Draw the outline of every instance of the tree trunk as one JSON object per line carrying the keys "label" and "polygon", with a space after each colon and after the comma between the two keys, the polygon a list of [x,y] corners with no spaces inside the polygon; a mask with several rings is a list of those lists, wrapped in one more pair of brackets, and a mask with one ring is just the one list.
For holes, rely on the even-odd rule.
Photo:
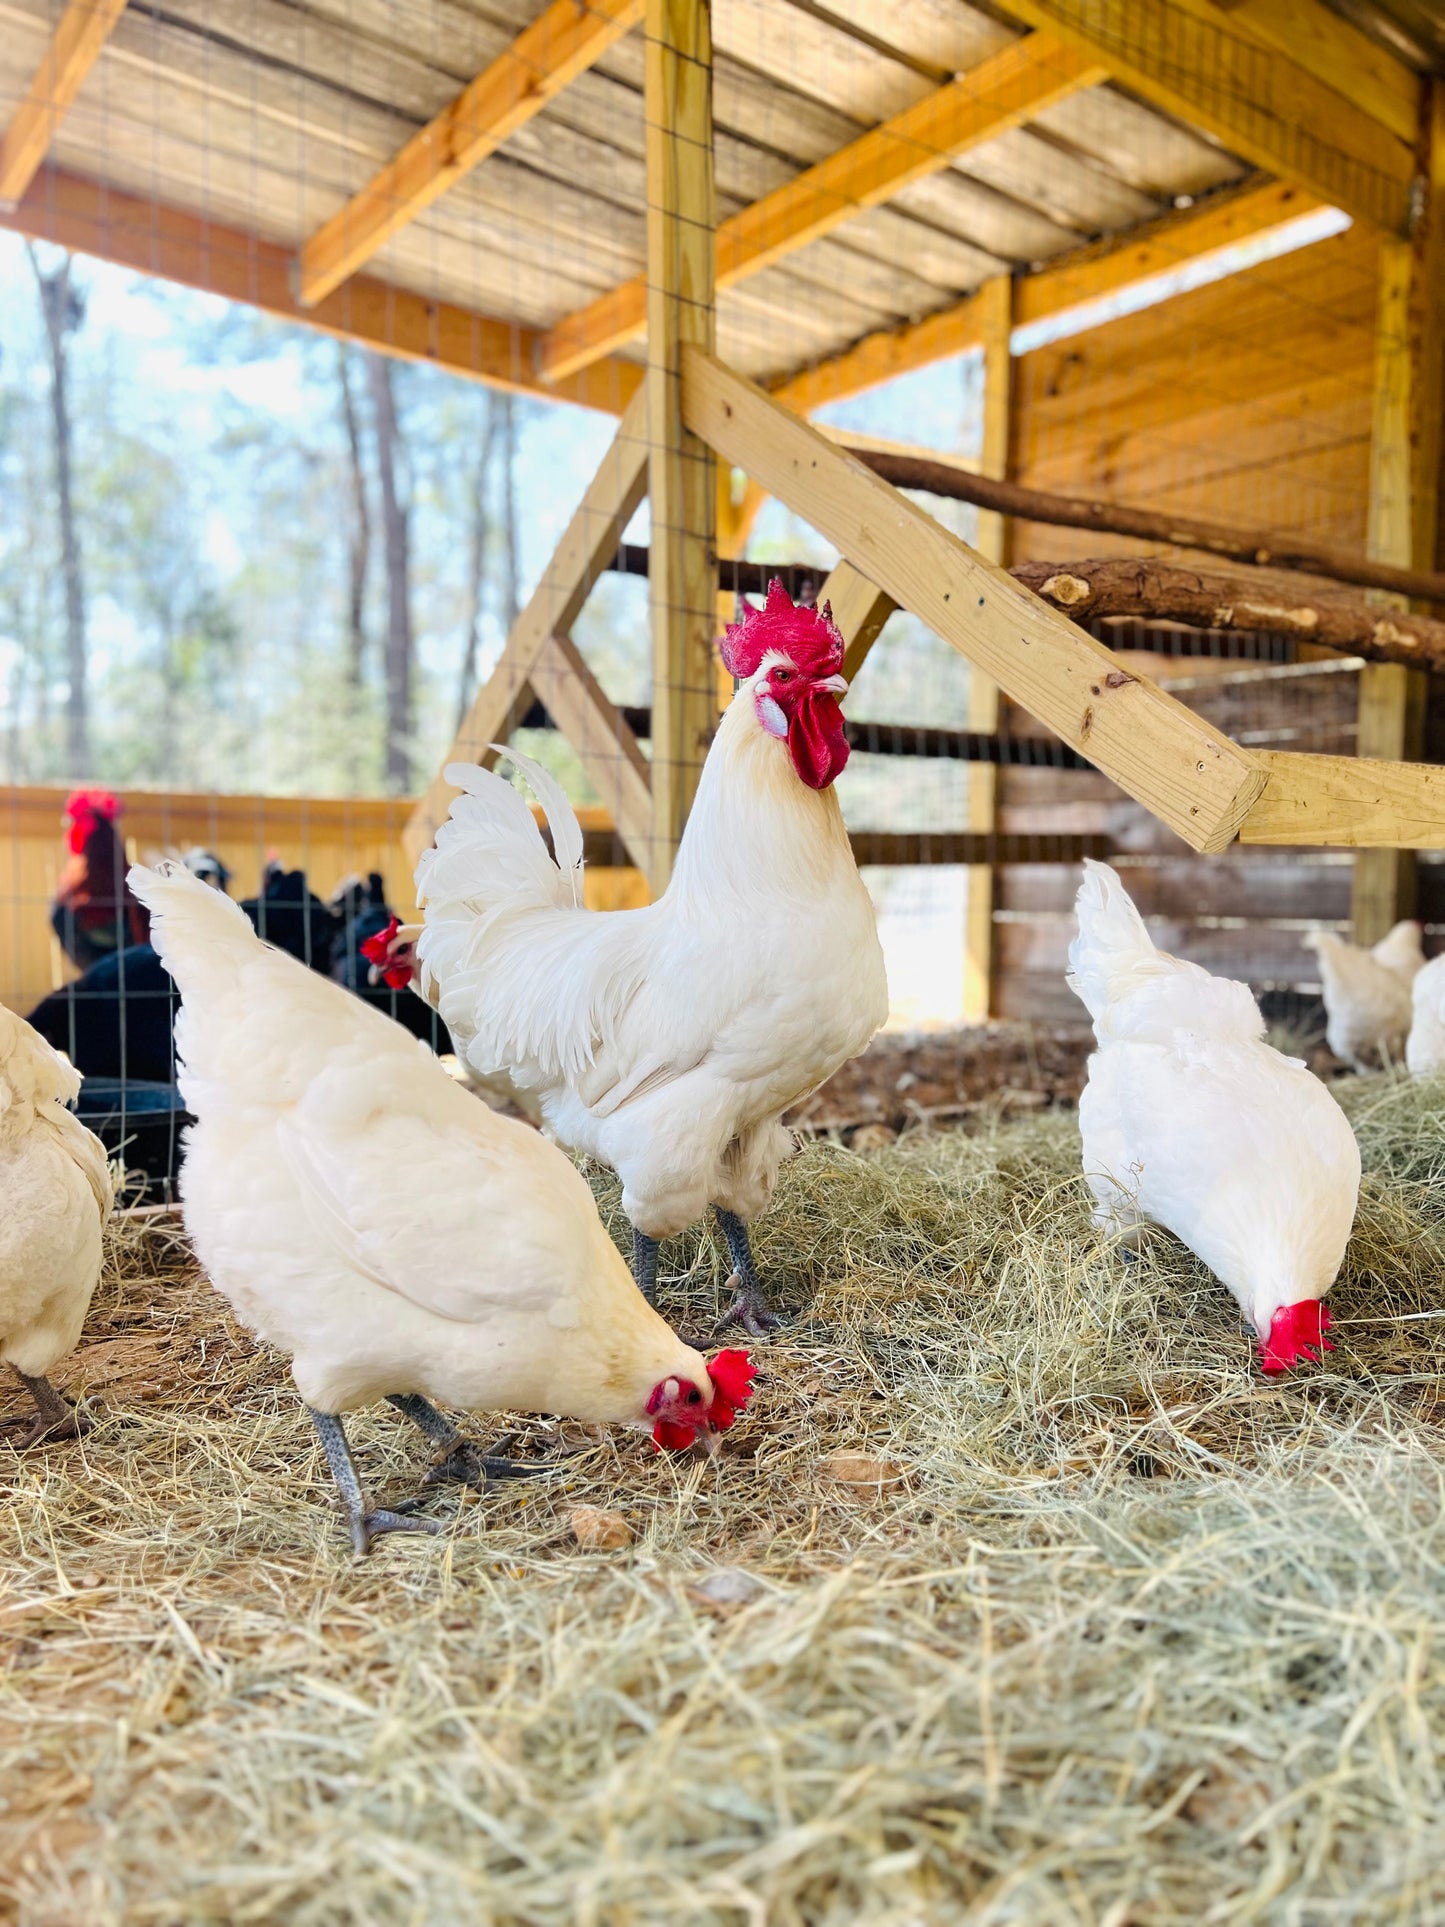
{"label": "tree trunk", "polygon": [[464,657],[459,681],[456,725],[454,735],[460,735],[472,699],[479,645],[490,526],[487,498],[487,487],[499,417],[499,398],[490,391],[485,398],[484,421],[475,476],[468,581],[468,618]]}
{"label": "tree trunk", "polygon": [[73,257],[68,254],[54,273],[45,274],[33,247],[27,246],[38,288],[51,359],[51,393],[56,494],[60,527],[68,686],[66,713],[66,770],[72,778],[82,778],[90,773],[86,619],[81,550],[73,500],[73,431],[69,408],[67,339],[83,318],[83,305],[70,280]]}
{"label": "tree trunk", "polygon": [[366,657],[365,596],[371,544],[371,522],[361,436],[361,426],[351,379],[351,350],[343,343],[338,343],[338,373],[343,420],[346,432],[351,472],[351,516],[348,538],[349,587],[347,681],[353,692],[359,692],[363,683]]}
{"label": "tree trunk", "polygon": [[386,356],[368,353],[367,363],[376,421],[377,453],[388,591],[388,618],[384,653],[386,706],[386,779],[392,793],[407,794],[412,782],[411,755],[413,645],[409,601],[409,511],[398,483],[402,441],[396,410],[392,365]]}
{"label": "tree trunk", "polygon": [[514,396],[505,392],[499,399],[502,471],[503,590],[502,624],[506,634],[510,635],[520,609],[518,536],[516,490],[517,427]]}

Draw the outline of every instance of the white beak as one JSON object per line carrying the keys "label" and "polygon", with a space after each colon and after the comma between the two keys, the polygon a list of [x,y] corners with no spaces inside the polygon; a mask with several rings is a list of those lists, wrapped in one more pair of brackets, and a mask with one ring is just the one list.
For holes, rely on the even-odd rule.
{"label": "white beak", "polygon": [[847,693],[849,686],[848,681],[840,675],[836,675],[817,681],[812,685],[815,690],[834,694],[840,697]]}

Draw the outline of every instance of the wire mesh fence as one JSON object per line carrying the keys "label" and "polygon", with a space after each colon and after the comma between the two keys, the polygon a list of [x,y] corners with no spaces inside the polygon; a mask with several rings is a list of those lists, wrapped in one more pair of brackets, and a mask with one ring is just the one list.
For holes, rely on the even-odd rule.
{"label": "wire mesh fence", "polygon": [[[478,756],[506,736],[560,777],[584,814],[591,903],[609,909],[641,905],[657,749],[684,699],[714,722],[731,688],[659,651],[648,468],[665,427],[657,400],[606,454],[646,376],[650,227],[661,213],[642,6],[539,9],[532,0],[315,0],[303,7],[186,1],[118,13],[82,86],[51,91],[38,163],[0,240],[0,460],[15,513],[0,534],[0,612],[9,858],[0,892],[0,994],[17,1009],[48,1005],[74,1053],[105,1002],[149,996],[119,935],[98,988],[74,988],[85,947],[53,921],[70,860],[61,808],[72,787],[115,790],[128,855],[208,850],[272,936],[445,1041],[403,993],[364,982],[356,951],[373,913],[411,917],[414,844],[445,807],[448,745]],[[695,141],[690,175],[713,175],[717,354],[845,441],[886,440],[1037,489],[1361,552],[1399,482],[1370,465],[1382,252],[1369,222],[1262,173],[1241,115],[1270,90],[1269,62],[1204,22],[1159,53],[1138,8],[1105,9],[1114,75],[1003,13],[945,0],[904,8],[720,0],[711,13],[710,143]],[[995,706],[959,651],[900,610],[856,666],[839,800],[881,915],[898,1024],[960,1022],[981,969],[992,1014],[1055,1023],[1079,1017],[1062,978],[1079,857],[1116,859],[1166,944],[1303,1009],[1317,986],[1304,932],[1350,921],[1348,854],[1254,851],[1201,858],[1006,696]],[[1088,632],[1242,746],[1353,752],[1360,664],[1281,629],[1189,625],[1148,610]],[[822,598],[840,552],[742,472],[717,467],[717,591],[714,634],[777,573],[800,602]],[[948,528],[1018,566],[1144,554],[1141,541],[916,495]],[[66,10],[57,0],[20,0],[0,33],[0,120],[20,115]],[[1397,185],[1387,152],[1341,173],[1342,206],[1389,201]],[[138,1046],[121,1026],[91,1075],[136,1082]],[[1127,77],[1161,58],[1182,91],[1172,112]],[[1429,862],[1420,900],[1428,924],[1445,915]]]}

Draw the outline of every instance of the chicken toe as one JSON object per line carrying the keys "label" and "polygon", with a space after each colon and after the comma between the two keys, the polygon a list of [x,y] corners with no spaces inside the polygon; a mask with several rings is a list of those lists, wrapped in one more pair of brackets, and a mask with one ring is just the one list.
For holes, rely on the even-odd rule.
{"label": "chicken toe", "polygon": [[726,1241],[734,1273],[727,1283],[738,1290],[736,1299],[715,1329],[714,1336],[739,1323],[752,1337],[760,1338],[782,1326],[786,1320],[769,1305],[753,1259],[747,1227],[736,1214],[716,1205],[715,1212]]}
{"label": "chicken toe", "polygon": [[372,1539],[386,1532],[426,1533],[437,1534],[443,1530],[441,1522],[383,1508],[368,1509],[341,1418],[307,1407],[346,1507],[354,1556],[361,1558],[369,1551]]}
{"label": "chicken toe", "polygon": [[[90,1430],[92,1422],[84,1410],[71,1404],[43,1375],[29,1376],[12,1365],[11,1369],[34,1400],[37,1416],[18,1439],[12,1441],[15,1450],[22,1451],[41,1442],[55,1442],[77,1439]],[[4,1421],[4,1430],[27,1423],[22,1416]]]}

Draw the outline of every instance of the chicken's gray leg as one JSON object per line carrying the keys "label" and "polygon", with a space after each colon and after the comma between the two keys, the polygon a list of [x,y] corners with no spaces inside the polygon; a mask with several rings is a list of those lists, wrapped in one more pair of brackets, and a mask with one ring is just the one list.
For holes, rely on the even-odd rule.
{"label": "chicken's gray leg", "polygon": [[781,1326],[784,1321],[768,1304],[753,1259],[746,1225],[736,1214],[716,1205],[716,1215],[725,1238],[733,1271],[740,1289],[738,1297],[716,1329],[718,1333],[739,1322],[755,1338]]}
{"label": "chicken's gray leg", "polygon": [[439,1522],[386,1509],[367,1510],[362,1486],[355,1468],[341,1418],[307,1407],[346,1506],[354,1554],[359,1558],[367,1554],[372,1538],[386,1532],[440,1533],[443,1528]]}
{"label": "chicken's gray leg", "polygon": [[[90,1422],[83,1412],[69,1403],[43,1375],[29,1376],[12,1364],[11,1370],[30,1394],[36,1407],[37,1417],[15,1444],[15,1450],[23,1450],[42,1441],[76,1439],[90,1429]],[[21,1417],[6,1421],[6,1428],[26,1423]]]}
{"label": "chicken's gray leg", "polygon": [[655,1304],[660,1243],[634,1227],[633,1232],[633,1274],[640,1290],[649,1304]]}
{"label": "chicken's gray leg", "polygon": [[442,1454],[425,1476],[424,1484],[429,1485],[449,1481],[459,1482],[481,1490],[488,1480],[536,1476],[552,1468],[523,1465],[501,1458],[484,1456],[472,1441],[466,1439],[455,1424],[419,1394],[388,1394],[388,1402],[416,1423],[427,1438],[441,1448]]}

